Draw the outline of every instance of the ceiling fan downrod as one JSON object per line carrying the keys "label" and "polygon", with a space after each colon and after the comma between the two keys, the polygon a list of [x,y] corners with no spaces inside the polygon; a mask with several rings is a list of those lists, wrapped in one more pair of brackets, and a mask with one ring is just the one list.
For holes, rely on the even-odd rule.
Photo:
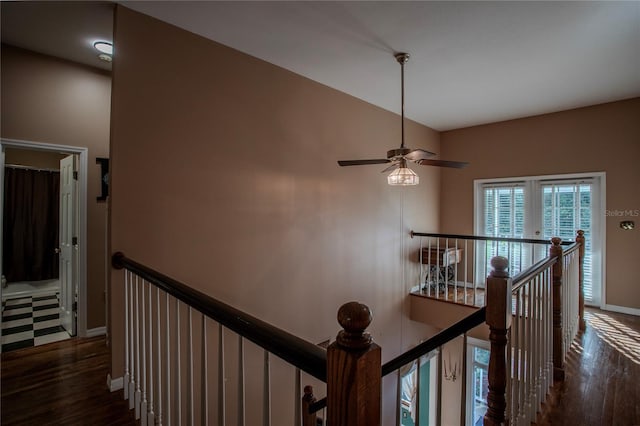
{"label": "ceiling fan downrod", "polygon": [[407,53],[402,52],[394,55],[397,61],[401,66],[401,149],[405,148],[405,143],[404,120],[404,110],[405,106],[404,95],[404,66],[408,61],[411,56]]}

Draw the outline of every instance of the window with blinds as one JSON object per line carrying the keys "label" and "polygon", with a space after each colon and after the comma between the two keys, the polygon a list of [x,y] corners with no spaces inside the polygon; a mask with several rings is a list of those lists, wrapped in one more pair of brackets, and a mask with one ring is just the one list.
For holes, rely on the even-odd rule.
{"label": "window with blinds", "polygon": [[484,202],[484,227],[483,234],[486,236],[497,237],[524,238],[525,208],[524,185],[514,185],[512,186],[486,186],[483,188]]}
{"label": "window with blinds", "polygon": [[[483,186],[483,235],[491,237],[525,238],[525,186],[521,184],[507,184],[498,186],[488,185]],[[522,244],[516,244],[505,242],[487,242],[485,246],[485,272],[490,270],[490,260],[495,256],[502,256],[509,259],[509,269],[513,275],[520,272],[527,262],[528,254]]]}
{"label": "window with blinds", "polygon": [[592,272],[593,268],[592,243],[592,213],[593,209],[592,190],[592,182],[587,181],[561,182],[541,182],[542,202],[543,234],[545,239],[557,236],[566,241],[575,239],[576,230],[581,229],[585,231],[586,242],[585,247],[584,272],[584,291],[585,301],[589,302],[593,301],[593,293]]}
{"label": "window with blinds", "polygon": [[[600,187],[601,176],[594,174],[579,176],[559,175],[551,177],[544,176],[517,178],[511,181],[484,180],[476,182],[476,232],[481,235],[493,237],[549,239],[557,235],[565,241],[575,241],[577,229],[585,231],[584,291],[585,301],[592,305],[600,305],[602,301],[602,264],[603,248],[600,242],[602,238],[602,223],[598,215],[603,203]],[[509,259],[509,272],[512,276],[548,255],[548,246],[537,244],[487,242],[476,248],[476,264],[481,265],[476,275],[476,282],[483,280],[491,269],[489,260],[495,256],[503,256]]]}

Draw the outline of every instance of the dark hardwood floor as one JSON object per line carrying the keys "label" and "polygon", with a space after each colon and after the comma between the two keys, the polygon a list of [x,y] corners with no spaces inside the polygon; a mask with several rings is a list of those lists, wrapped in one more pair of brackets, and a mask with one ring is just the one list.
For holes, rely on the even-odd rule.
{"label": "dark hardwood floor", "polygon": [[103,336],[86,339],[73,339],[61,342],[4,353],[1,359],[1,412],[0,423],[5,426],[12,425],[131,425],[136,423],[123,398],[123,391],[109,392],[106,383],[109,361],[108,349]]}
{"label": "dark hardwood floor", "polygon": [[640,425],[640,317],[614,313],[593,309],[587,309],[585,315],[587,322],[587,330],[575,339],[572,350],[567,357],[565,367],[566,381],[555,384],[550,401],[538,425],[594,425],[635,426]]}
{"label": "dark hardwood floor", "polygon": [[[89,339],[76,339],[2,354],[1,375],[1,425],[131,425],[136,423],[123,398],[122,391],[112,393],[106,388],[109,354],[103,336]],[[590,425],[635,426],[640,424],[640,317],[587,309],[588,326],[586,332],[578,336],[566,361],[566,380],[555,386],[539,425]]]}

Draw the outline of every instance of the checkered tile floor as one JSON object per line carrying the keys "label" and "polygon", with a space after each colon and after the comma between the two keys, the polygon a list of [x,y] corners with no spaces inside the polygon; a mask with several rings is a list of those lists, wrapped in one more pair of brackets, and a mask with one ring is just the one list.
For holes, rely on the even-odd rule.
{"label": "checkered tile floor", "polygon": [[69,334],[60,326],[58,294],[29,296],[6,300],[2,314],[2,331],[1,335],[2,353],[18,349],[50,343],[70,338]]}

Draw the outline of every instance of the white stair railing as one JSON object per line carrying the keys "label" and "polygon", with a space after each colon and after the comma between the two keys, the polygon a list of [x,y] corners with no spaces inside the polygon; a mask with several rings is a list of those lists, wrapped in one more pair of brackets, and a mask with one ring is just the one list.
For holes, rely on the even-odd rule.
{"label": "white stair railing", "polygon": [[[327,356],[325,350],[221,303],[180,283],[153,271],[121,255],[114,259],[114,266],[124,268],[124,394],[141,425],[216,425],[221,426],[259,424],[271,426],[273,418],[278,418],[278,424],[301,426],[301,376],[321,390],[325,389]],[[259,400],[249,397],[248,388],[262,390]],[[290,395],[289,403],[282,403],[282,394]],[[235,338],[237,345],[228,345]],[[272,369],[277,365],[277,375]],[[290,422],[280,422],[285,417]]]}
{"label": "white stair railing", "polygon": [[493,270],[487,279],[487,322],[490,326],[491,356],[489,371],[489,386],[488,409],[484,419],[484,425],[528,425],[535,422],[554,380],[564,380],[564,360],[581,325],[581,248],[585,242],[582,238],[563,251],[560,238],[553,238],[548,257],[510,279],[507,272],[509,261],[503,257],[495,257],[492,261]]}

